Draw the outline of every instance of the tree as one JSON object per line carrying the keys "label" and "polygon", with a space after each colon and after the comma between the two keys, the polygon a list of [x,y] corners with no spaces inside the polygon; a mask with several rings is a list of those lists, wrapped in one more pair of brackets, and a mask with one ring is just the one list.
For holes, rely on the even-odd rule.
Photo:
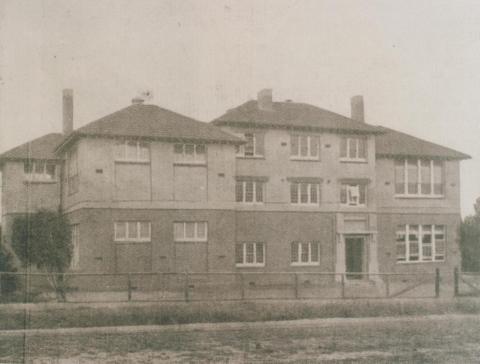
{"label": "tree", "polygon": [[25,268],[33,266],[46,273],[49,282],[55,290],[57,297],[65,300],[65,290],[63,274],[69,267],[71,262],[73,249],[71,239],[71,230],[67,219],[60,211],[56,212],[41,210],[38,212],[15,218],[12,229],[12,248],[22,264]]}
{"label": "tree", "polygon": [[[15,272],[16,270],[13,264],[13,258],[11,254],[7,251],[0,242],[0,272]],[[0,277],[0,296],[5,294],[12,293],[16,290],[16,275],[10,275],[2,274]],[[2,236],[1,231],[1,225],[0,228],[0,237]]]}
{"label": "tree", "polygon": [[474,206],[475,210],[475,214],[465,218],[460,227],[460,247],[462,259],[462,270],[476,272],[480,271],[480,198],[478,198]]}

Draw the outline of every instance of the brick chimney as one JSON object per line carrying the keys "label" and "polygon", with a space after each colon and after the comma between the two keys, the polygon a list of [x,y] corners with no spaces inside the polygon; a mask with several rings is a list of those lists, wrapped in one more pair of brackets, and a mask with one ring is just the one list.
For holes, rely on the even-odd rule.
{"label": "brick chimney", "polygon": [[364,113],[364,105],[363,96],[361,95],[356,95],[358,96],[353,96],[351,99],[351,119],[353,119],[360,122],[365,122]]}
{"label": "brick chimney", "polygon": [[63,92],[63,132],[65,135],[70,134],[73,130],[73,90],[71,89],[64,89]]}
{"label": "brick chimney", "polygon": [[273,109],[273,104],[272,89],[263,89],[257,93],[257,100],[258,108],[261,110],[268,111],[272,111]]}

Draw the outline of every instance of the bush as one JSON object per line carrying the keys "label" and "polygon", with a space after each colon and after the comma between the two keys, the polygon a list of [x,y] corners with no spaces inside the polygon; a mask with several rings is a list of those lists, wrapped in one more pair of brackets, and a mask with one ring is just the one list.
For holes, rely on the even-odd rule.
{"label": "bush", "polygon": [[[17,285],[17,275],[10,275],[2,274],[0,280],[0,295],[10,294],[16,291]],[[12,255],[5,250],[1,245],[0,248],[0,272],[15,272],[16,270],[13,265],[13,259]]]}

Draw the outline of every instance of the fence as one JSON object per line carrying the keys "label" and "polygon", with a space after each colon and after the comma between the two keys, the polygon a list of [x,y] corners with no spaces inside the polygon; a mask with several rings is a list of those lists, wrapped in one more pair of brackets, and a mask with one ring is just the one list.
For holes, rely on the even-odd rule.
{"label": "fence", "polygon": [[462,272],[455,268],[454,275],[454,292],[455,296],[480,296],[480,272]]}
{"label": "fence", "polygon": [[[60,300],[75,302],[168,301],[256,300],[293,299],[343,299],[366,298],[393,298],[402,297],[417,298],[440,297],[440,274],[438,268],[435,273],[420,274],[400,273],[388,273],[370,274],[366,273],[344,274],[325,272],[318,273],[296,272],[264,272],[172,273],[154,272],[106,274],[92,273],[70,273],[58,274],[54,277],[65,296],[61,297],[51,284],[52,276],[44,273],[20,273],[0,272],[0,293],[0,302],[46,302]],[[8,290],[8,288],[16,280],[16,288]]]}

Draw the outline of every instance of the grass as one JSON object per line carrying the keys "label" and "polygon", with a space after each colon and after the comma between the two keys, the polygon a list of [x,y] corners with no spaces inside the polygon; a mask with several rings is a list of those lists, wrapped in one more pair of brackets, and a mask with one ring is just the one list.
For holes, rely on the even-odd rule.
{"label": "grass", "polygon": [[30,328],[53,328],[142,325],[161,325],[197,323],[273,321],[315,318],[399,316],[458,313],[463,314],[480,314],[480,300],[474,298],[444,299],[362,300],[324,301],[281,301],[207,302],[145,304],[97,305],[82,305],[34,306],[31,310],[21,306],[0,305],[0,329],[7,330]]}

